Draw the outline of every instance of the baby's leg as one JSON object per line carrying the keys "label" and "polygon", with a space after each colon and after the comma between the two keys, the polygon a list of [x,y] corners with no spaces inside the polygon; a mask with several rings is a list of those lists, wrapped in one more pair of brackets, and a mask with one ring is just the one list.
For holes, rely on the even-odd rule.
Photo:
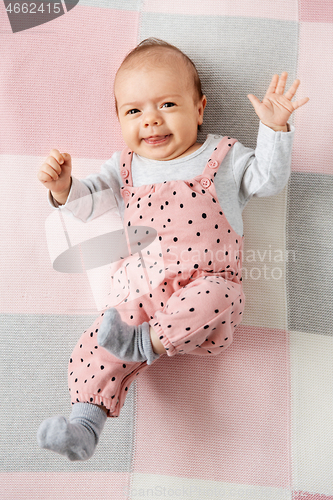
{"label": "baby's leg", "polygon": [[66,456],[71,460],[87,460],[93,454],[107,417],[118,417],[131,384],[141,372],[147,368],[147,362],[130,363],[121,361],[113,356],[104,349],[98,346],[97,339],[98,329],[103,318],[102,314],[90,328],[83,333],[70,358],[68,379],[73,408],[69,420],[61,416],[53,417],[42,422],[37,434],[39,445],[44,448],[49,449]]}
{"label": "baby's leg", "polygon": [[201,277],[191,282],[171,296],[162,310],[155,313],[155,318],[149,322],[168,353],[171,356],[179,353],[187,353],[205,355],[218,354],[224,350],[232,343],[234,330],[241,321],[244,305],[244,297],[241,285],[214,275]]}

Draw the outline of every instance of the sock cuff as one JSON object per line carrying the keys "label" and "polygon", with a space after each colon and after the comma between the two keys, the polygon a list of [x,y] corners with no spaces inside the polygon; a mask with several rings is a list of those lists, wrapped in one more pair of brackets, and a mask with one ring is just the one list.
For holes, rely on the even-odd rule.
{"label": "sock cuff", "polygon": [[72,411],[69,418],[69,421],[72,422],[75,420],[82,423],[85,421],[96,427],[101,433],[102,428],[103,429],[107,416],[106,412],[96,405],[88,403],[75,403],[72,408]]}
{"label": "sock cuff", "polygon": [[149,323],[145,322],[141,325],[142,334],[141,339],[142,337],[142,349],[144,354],[147,359],[147,364],[150,365],[157,359],[161,356],[160,355],[155,353],[152,346],[150,336],[150,327]]}

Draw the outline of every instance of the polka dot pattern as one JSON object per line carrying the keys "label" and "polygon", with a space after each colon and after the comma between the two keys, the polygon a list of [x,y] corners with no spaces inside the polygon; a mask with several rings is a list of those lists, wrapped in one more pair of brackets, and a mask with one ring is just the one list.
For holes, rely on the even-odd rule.
{"label": "polka dot pattern", "polygon": [[[133,255],[118,262],[113,270],[111,278],[113,284],[108,306],[117,307],[124,322],[137,325],[147,321],[152,325],[169,355],[182,354],[212,355],[220,353],[231,344],[234,331],[242,318],[244,302],[241,280],[241,260],[243,237],[237,234],[229,224],[218,202],[214,184],[214,178],[222,160],[236,140],[224,137],[207,162],[202,174],[188,181],[171,181],[158,184],[133,187],[131,169],[132,151],[123,150],[120,164],[121,174],[124,184],[121,191],[125,204],[124,226],[129,234]],[[123,404],[130,385],[146,367],[146,363],[124,363],[97,345],[97,332],[103,317],[103,313],[82,336],[72,353],[69,365],[69,385],[72,402],[90,402],[106,406],[110,416],[117,416]],[[147,244],[148,232],[157,236]],[[138,237],[133,238],[136,230]]]}
{"label": "polka dot pattern", "polygon": [[244,297],[241,284],[232,282],[213,275],[214,276],[203,276],[192,281],[169,298],[164,309],[155,313],[154,319],[151,323],[158,334],[167,330],[167,335],[161,334],[163,344],[168,350],[169,355],[190,353],[199,355],[218,354],[225,350],[232,342],[235,329],[242,319],[244,304]]}
{"label": "polka dot pattern", "polygon": [[117,418],[124,403],[128,389],[133,381],[137,378],[141,371],[147,369],[147,363],[126,363],[116,358],[97,344],[97,334],[99,326],[104,318],[101,314],[95,321],[92,326],[83,333],[79,341],[73,351],[69,362],[68,377],[68,383],[72,404],[79,402],[87,402],[104,406],[109,410],[108,416]]}

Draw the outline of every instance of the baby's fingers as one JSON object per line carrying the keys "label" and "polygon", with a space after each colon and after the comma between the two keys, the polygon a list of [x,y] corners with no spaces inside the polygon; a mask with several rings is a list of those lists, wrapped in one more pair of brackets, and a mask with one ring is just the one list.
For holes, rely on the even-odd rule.
{"label": "baby's fingers", "polygon": [[272,79],[266,93],[266,97],[269,94],[277,92],[276,91],[276,90],[279,80],[279,75],[275,74],[276,75],[273,75]]}
{"label": "baby's fingers", "polygon": [[44,183],[51,182],[54,180],[48,173],[43,170],[40,170],[37,175],[38,178],[40,182]]}
{"label": "baby's fingers", "polygon": [[285,93],[285,97],[290,100],[294,97],[298,88],[300,84],[300,80],[298,79],[296,79],[293,83],[289,90]]}
{"label": "baby's fingers", "polygon": [[276,89],[276,93],[282,95],[283,95],[285,88],[288,76],[288,74],[287,72],[283,72],[279,78],[277,84]]}
{"label": "baby's fingers", "polygon": [[251,103],[254,109],[257,110],[260,105],[261,105],[261,101],[255,96],[251,94],[247,95],[247,96]]}
{"label": "baby's fingers", "polygon": [[40,172],[45,174],[49,176],[49,180],[57,180],[59,177],[61,173],[61,168],[58,163],[54,158],[50,156],[42,166]]}
{"label": "baby's fingers", "polygon": [[56,149],[52,149],[50,153],[50,155],[46,161],[48,162],[49,159],[53,157],[60,165],[63,164],[64,160],[64,159],[61,153]]}
{"label": "baby's fingers", "polygon": [[307,97],[300,99],[299,100],[292,103],[294,110],[295,110],[307,103],[309,100],[309,98]]}

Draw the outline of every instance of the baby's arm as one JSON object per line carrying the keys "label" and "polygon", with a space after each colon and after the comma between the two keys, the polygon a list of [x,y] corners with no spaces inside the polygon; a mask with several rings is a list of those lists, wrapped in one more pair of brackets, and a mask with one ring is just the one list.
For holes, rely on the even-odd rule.
{"label": "baby's arm", "polygon": [[57,149],[52,149],[49,156],[42,165],[38,173],[38,178],[46,188],[50,190],[53,197],[58,203],[60,205],[65,204],[71,187],[71,173],[72,167],[70,154],[64,153],[60,153]]}
{"label": "baby's arm", "polygon": [[283,95],[286,85],[288,74],[284,71],[281,76],[275,74],[272,79],[269,87],[262,102],[258,98],[251,94],[247,95],[252,104],[258,116],[263,124],[276,131],[287,132],[287,123],[291,114],[298,108],[302,106],[308,102],[309,98],[305,98],[292,102],[291,100],[294,96],[300,84],[300,80],[296,79],[288,91]]}
{"label": "baby's arm", "polygon": [[63,213],[74,216],[84,222],[88,222],[96,218],[110,210],[115,210],[119,211],[118,207],[123,201],[120,192],[119,182],[116,175],[119,170],[119,156],[116,152],[112,158],[103,164],[100,173],[92,174],[81,180],[77,179],[71,175],[71,156],[66,153],[61,153],[54,148],[41,167],[38,176],[39,179],[49,191],[49,202],[53,207],[61,209]]}

